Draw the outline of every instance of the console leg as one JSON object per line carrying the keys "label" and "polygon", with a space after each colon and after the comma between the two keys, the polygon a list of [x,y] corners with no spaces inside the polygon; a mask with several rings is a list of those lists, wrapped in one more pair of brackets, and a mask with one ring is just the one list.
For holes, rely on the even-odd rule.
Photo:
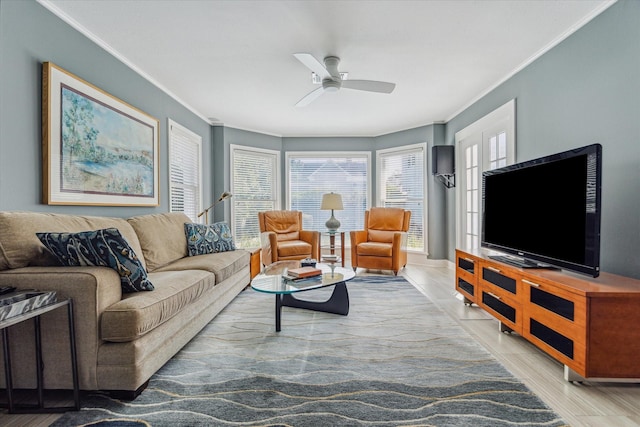
{"label": "console leg", "polygon": [[469,299],[465,297],[463,297],[463,303],[468,306],[471,306],[473,303],[474,302]]}
{"label": "console leg", "polygon": [[512,329],[501,322],[499,322],[499,331],[505,333],[510,333],[514,331]]}
{"label": "console leg", "polygon": [[583,382],[585,379],[570,368],[566,365],[564,365],[564,377],[565,381],[572,382]]}

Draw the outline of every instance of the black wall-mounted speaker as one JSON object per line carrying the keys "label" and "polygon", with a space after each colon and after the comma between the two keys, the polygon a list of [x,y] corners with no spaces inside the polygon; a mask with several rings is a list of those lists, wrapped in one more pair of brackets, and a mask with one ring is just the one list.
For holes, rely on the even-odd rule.
{"label": "black wall-mounted speaker", "polygon": [[438,145],[432,147],[432,175],[453,175],[455,171],[454,162],[454,145]]}

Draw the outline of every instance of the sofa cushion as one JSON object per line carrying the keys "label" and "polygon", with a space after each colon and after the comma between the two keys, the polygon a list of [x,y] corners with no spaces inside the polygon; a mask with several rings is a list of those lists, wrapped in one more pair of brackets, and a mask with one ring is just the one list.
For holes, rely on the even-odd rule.
{"label": "sofa cushion", "polygon": [[187,256],[187,242],[184,230],[184,224],[192,221],[184,213],[178,212],[171,213],[153,214],[133,217],[128,219],[129,224],[133,227],[138,237],[146,263],[148,271],[153,271],[162,266],[176,260]]}
{"label": "sofa cushion", "polygon": [[213,273],[215,274],[215,284],[219,283],[225,280],[244,269],[248,269],[250,261],[250,253],[242,248],[234,251],[186,257],[173,262],[156,270],[157,272],[174,270],[178,271],[187,270],[201,270]]}
{"label": "sofa cushion", "polygon": [[154,272],[148,275],[155,285],[155,291],[150,293],[125,294],[122,300],[108,307],[102,314],[100,324],[101,340],[116,342],[125,342],[134,340],[147,333],[172,318],[183,310],[188,310],[188,306],[201,297],[203,293],[210,291],[215,283],[213,274],[202,270]]}
{"label": "sofa cushion", "polygon": [[235,250],[235,246],[228,224],[225,222],[210,224],[205,224],[185,223],[184,226],[187,243],[187,250],[189,256],[208,254],[218,252],[225,252],[231,250]]}
{"label": "sofa cushion", "polygon": [[119,275],[123,293],[154,290],[152,283],[148,279],[144,266],[140,262],[136,253],[122,236],[118,230],[113,228],[75,233],[35,233],[44,245],[56,258],[62,266],[101,266],[113,268]]}
{"label": "sofa cushion", "polygon": [[52,253],[46,250],[36,235],[39,232],[77,232],[107,228],[117,228],[138,256],[141,263],[145,267],[145,261],[141,255],[143,253],[136,233],[126,219],[118,218],[83,216],[49,213],[9,211],[0,212],[0,270],[30,266],[46,266],[59,265]]}

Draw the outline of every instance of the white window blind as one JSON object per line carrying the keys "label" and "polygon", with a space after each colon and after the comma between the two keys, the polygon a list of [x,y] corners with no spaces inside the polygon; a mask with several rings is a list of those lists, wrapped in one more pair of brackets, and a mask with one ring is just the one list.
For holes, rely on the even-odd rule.
{"label": "white window blind", "polygon": [[262,211],[279,209],[280,205],[279,198],[279,152],[232,145],[231,150],[231,174],[232,178],[231,189],[233,196],[230,200],[232,204],[231,212],[232,220],[232,230],[236,246],[242,248],[253,248],[260,247],[260,235],[257,212]]}
{"label": "white window blind", "polygon": [[364,211],[369,207],[370,167],[370,154],[361,152],[348,152],[331,154],[321,153],[298,152],[296,153],[287,153],[288,197],[289,209],[303,211],[303,228],[311,230],[326,231],[325,221],[331,217],[331,212],[320,210],[322,195],[331,192],[341,194],[344,210],[334,212],[335,217],[341,222],[340,231],[361,230],[364,225]]}
{"label": "white window blind", "polygon": [[169,120],[168,126],[169,130],[169,146],[170,212],[184,212],[192,221],[197,222],[197,214],[201,211],[202,188],[202,156],[201,152],[202,138],[194,133],[173,121]]}
{"label": "white window blind", "polygon": [[417,144],[415,145],[377,151],[378,201],[378,206],[403,208],[412,212],[408,236],[407,250],[425,252],[425,223],[424,218],[425,184],[425,144]]}

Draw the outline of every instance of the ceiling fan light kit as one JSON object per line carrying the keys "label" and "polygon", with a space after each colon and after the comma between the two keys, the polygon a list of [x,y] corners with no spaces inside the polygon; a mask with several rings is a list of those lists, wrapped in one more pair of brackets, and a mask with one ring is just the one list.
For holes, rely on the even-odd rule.
{"label": "ceiling fan light kit", "polygon": [[391,93],[395,87],[395,83],[367,80],[347,80],[347,73],[340,73],[338,69],[340,58],[335,56],[328,56],[324,58],[324,65],[312,55],[307,53],[295,53],[294,56],[304,65],[312,71],[312,80],[314,83],[318,80],[322,82],[322,87],[316,89],[308,94],[295,104],[298,107],[306,106],[325,92],[336,92],[342,88],[381,93]]}

